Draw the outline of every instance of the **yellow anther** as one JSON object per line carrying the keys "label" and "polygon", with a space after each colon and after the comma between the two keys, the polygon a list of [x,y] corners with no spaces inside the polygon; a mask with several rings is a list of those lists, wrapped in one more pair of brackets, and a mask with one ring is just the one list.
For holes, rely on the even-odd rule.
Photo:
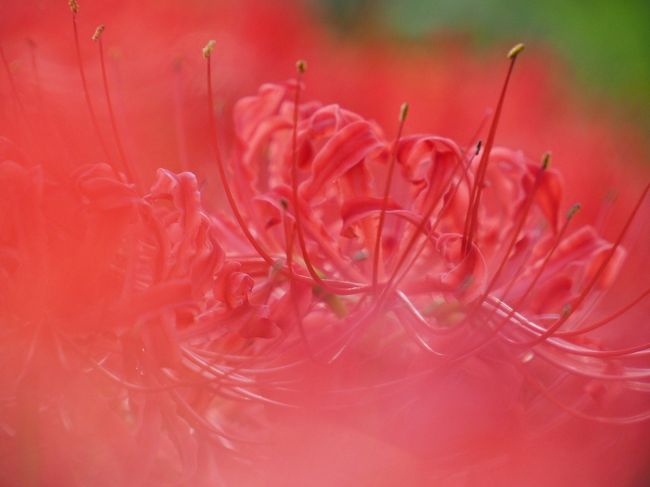
{"label": "yellow anther", "polygon": [[98,41],[100,38],[105,29],[105,25],[104,24],[100,24],[96,29],[96,30],[91,39],[94,41]]}
{"label": "yellow anther", "polygon": [[298,60],[296,63],[296,68],[298,72],[298,73],[302,74],[306,72],[307,68],[307,64],[305,60]]}
{"label": "yellow anther", "polygon": [[216,41],[214,40],[209,40],[205,47],[204,47],[202,51],[203,55],[206,59],[210,57],[216,45]]}
{"label": "yellow anther", "polygon": [[525,48],[525,46],[523,43],[519,43],[512,47],[508,53],[507,56],[509,59],[513,59],[517,57]]}

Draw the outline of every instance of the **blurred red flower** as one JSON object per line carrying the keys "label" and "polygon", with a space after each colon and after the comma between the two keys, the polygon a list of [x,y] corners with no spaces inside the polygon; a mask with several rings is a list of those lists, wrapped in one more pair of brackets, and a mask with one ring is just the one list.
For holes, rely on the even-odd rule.
{"label": "blurred red flower", "polygon": [[[576,110],[568,94],[554,86],[546,56],[526,60],[514,75],[495,140],[523,148],[526,153],[496,147],[484,123],[502,82],[498,59],[476,62],[457,46],[445,45],[433,56],[375,40],[353,43],[331,37],[298,2],[271,3],[248,0],[236,3],[106,2],[84,5],[75,15],[79,52],[66,3],[13,2],[0,22],[3,67],[0,160],[0,242],[1,338],[0,471],[9,483],[53,485],[247,484],[258,485],[431,485],[624,485],[642,476],[648,407],[647,246],[647,200],[632,210],[647,181],[647,169],[618,165],[642,154],[631,132]],[[298,82],[262,86],[256,95],[242,98],[264,80],[285,78],[296,58],[305,56],[314,67],[305,86]],[[211,62],[215,100],[208,99],[201,46],[218,35]],[[401,100],[412,100],[412,113],[401,117],[398,136],[390,136]],[[554,166],[528,159],[551,147]],[[620,187],[616,208],[603,196]],[[94,43],[90,38],[100,22],[108,27]],[[568,209],[579,199],[585,210]]]}

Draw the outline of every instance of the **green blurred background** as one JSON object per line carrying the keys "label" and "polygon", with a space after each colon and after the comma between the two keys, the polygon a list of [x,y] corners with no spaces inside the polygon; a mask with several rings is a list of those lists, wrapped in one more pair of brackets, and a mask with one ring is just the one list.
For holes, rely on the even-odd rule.
{"label": "green blurred background", "polygon": [[430,42],[438,37],[460,36],[479,53],[495,44],[512,43],[518,41],[533,42],[553,49],[568,67],[581,91],[587,98],[607,96],[615,110],[627,120],[634,122],[644,130],[650,130],[650,0],[551,0],[514,2],[510,0],[311,0],[316,8],[344,35],[362,35],[379,31],[403,42]]}

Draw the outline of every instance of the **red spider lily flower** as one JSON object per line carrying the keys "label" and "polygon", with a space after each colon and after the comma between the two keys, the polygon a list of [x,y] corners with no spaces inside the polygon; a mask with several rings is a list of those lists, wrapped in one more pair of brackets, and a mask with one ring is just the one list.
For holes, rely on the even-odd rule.
{"label": "red spider lily flower", "polygon": [[[539,421],[538,401],[548,401],[560,416],[601,423],[634,424],[649,419],[645,395],[648,370],[642,365],[647,358],[648,342],[620,348],[590,333],[603,327],[647,296],[647,290],[605,319],[592,311],[615,280],[626,254],[620,244],[647,195],[647,187],[614,243],[604,240],[593,227],[569,228],[580,206],[575,204],[562,215],[562,184],[559,174],[549,167],[548,155],[537,165],[516,151],[492,147],[500,105],[484,147],[463,149],[448,139],[429,135],[399,136],[407,111],[403,107],[397,139],[390,143],[375,124],[335,105],[297,104],[301,84],[264,85],[256,96],[242,99],[235,108],[235,124],[241,148],[230,175],[221,170],[226,192],[241,195],[229,199],[245,237],[259,256],[258,263],[276,267],[284,259],[283,273],[294,284],[312,281],[315,299],[311,307],[296,313],[305,341],[317,360],[333,361],[348,353],[357,358],[332,375],[330,387],[353,405],[348,417],[371,435],[407,444],[422,464],[402,463],[397,471],[442,482],[477,476],[514,484],[524,481],[503,455],[523,461],[509,449],[516,445],[536,448],[526,437],[545,436],[549,418]],[[372,383],[378,362],[394,364],[388,351],[409,374],[379,373],[380,383]],[[406,394],[388,402],[382,384],[401,382]],[[348,394],[363,390],[363,405],[375,398],[374,412],[356,408]],[[550,461],[554,454],[542,448],[536,460],[522,459],[529,466]],[[539,474],[526,482],[542,486],[557,476]],[[415,402],[407,408],[414,414],[407,419],[402,411],[404,396]],[[429,386],[445,397],[433,395],[416,391]],[[333,454],[328,448],[320,446],[314,454]],[[477,411],[466,405],[473,400],[481,403]],[[372,447],[362,442],[360,458]],[[418,408],[436,408],[429,415]],[[365,468],[377,467],[369,458]],[[478,380],[487,382],[477,392]],[[357,370],[351,380],[349,366]],[[372,366],[362,367],[372,357]]]}
{"label": "red spider lily flower", "polygon": [[[55,9],[52,16],[23,17],[34,5],[14,5],[3,33],[4,105],[0,127],[7,137],[0,147],[0,178],[4,194],[0,216],[1,359],[0,472],[11,483],[66,485],[241,484],[290,485],[373,484],[460,485],[590,485],[624,483],[641,469],[642,421],[648,418],[648,336],[643,317],[648,282],[621,267],[647,210],[646,193],[617,223],[576,224],[578,207],[565,200],[563,182],[546,157],[534,163],[524,153],[495,146],[495,141],[521,132],[509,111],[519,107],[534,121],[533,140],[522,140],[530,155],[540,152],[539,140],[558,138],[560,161],[568,154],[581,158],[567,169],[584,174],[585,162],[620,154],[610,137],[593,137],[599,122],[590,122],[589,136],[546,115],[544,73],[532,68],[514,88],[503,116],[504,89],[482,144],[465,143],[493,98],[489,75],[475,96],[464,93],[446,104],[450,90],[431,90],[431,81],[458,85],[454,69],[427,68],[426,84],[406,80],[423,59],[399,60],[375,46],[347,50],[321,34],[296,4],[287,12],[253,1],[233,7],[119,2],[73,10]],[[233,101],[261,78],[279,77],[299,49],[312,54],[326,73],[346,72],[345,81],[313,76],[309,90],[377,119],[380,124],[337,105],[302,100],[305,63],[299,63],[299,80],[262,86],[256,95]],[[405,135],[408,106],[402,109],[396,137],[383,134],[398,96],[415,94],[418,101],[408,127],[438,129],[463,141],[432,135]],[[199,48],[204,31],[220,31],[226,45],[209,43],[203,52],[208,64],[207,95]],[[220,106],[233,123],[215,128],[214,114]],[[143,18],[152,13],[152,24],[133,30],[133,18]],[[627,257],[634,267],[644,255],[632,248]],[[213,51],[222,55],[216,74],[210,71]],[[449,66],[464,68],[462,57],[453,54]],[[107,23],[107,29],[87,25],[90,18]],[[593,202],[593,187],[577,191]],[[28,29],[35,40],[27,46],[21,40]],[[603,182],[595,169],[583,177]]]}

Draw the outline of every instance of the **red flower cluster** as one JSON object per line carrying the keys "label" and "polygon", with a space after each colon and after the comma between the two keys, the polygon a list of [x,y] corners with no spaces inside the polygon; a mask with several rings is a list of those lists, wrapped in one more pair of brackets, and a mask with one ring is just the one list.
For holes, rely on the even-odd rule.
{"label": "red flower cluster", "polygon": [[[501,113],[515,61],[524,46],[512,48],[506,80],[491,120],[466,146],[435,135],[407,135],[408,105],[402,105],[395,138],[387,137],[379,124],[334,104],[303,101],[305,62],[298,62],[298,78],[283,84],[268,84],[232,105],[232,125],[216,127],[211,41],[203,50],[208,75],[185,100],[183,66],[173,69],[175,144],[169,144],[167,130],[143,144],[118,116],[140,94],[127,81],[114,91],[100,29],[93,35],[100,63],[88,69],[77,22],[78,4],[71,0],[73,28],[71,59],[41,72],[33,49],[31,61],[36,84],[24,84],[3,50],[8,108],[2,115],[0,146],[0,361],[0,474],[10,484],[57,485],[263,484],[278,485],[384,484],[505,485],[590,484],[634,477],[641,466],[642,422],[649,419],[650,337],[644,323],[628,333],[607,331],[642,305],[650,290],[624,286],[628,295],[613,307],[599,306],[621,272],[627,243],[647,205],[648,185],[610,240],[596,226],[572,223],[580,205],[564,206],[563,184],[548,155],[533,163],[523,153],[494,146]],[[195,170],[150,170],[153,156],[138,156],[148,150],[175,159],[165,166]],[[82,93],[59,94],[51,85],[70,81],[72,68]],[[159,127],[158,110],[135,119]],[[201,174],[218,173],[221,185],[206,177]],[[601,462],[615,446],[614,462]],[[89,139],[73,141],[77,130]],[[185,131],[196,128],[195,142]],[[193,157],[210,162],[190,165]]]}

